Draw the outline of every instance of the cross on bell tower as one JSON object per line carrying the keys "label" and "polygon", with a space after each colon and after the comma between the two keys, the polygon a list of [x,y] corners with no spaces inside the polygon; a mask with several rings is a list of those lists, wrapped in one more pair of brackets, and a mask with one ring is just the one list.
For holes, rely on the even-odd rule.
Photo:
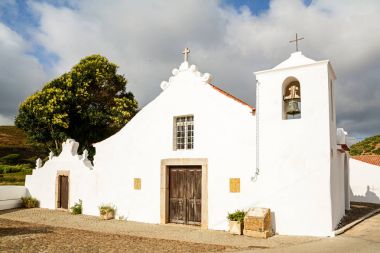
{"label": "cross on bell tower", "polygon": [[184,61],[187,62],[188,60],[188,54],[190,53],[190,49],[189,48],[185,48],[183,52],[181,53],[184,54]]}
{"label": "cross on bell tower", "polygon": [[289,41],[289,43],[291,43],[295,42],[296,44],[296,51],[298,51],[298,42],[299,40],[303,40],[304,38],[303,37],[299,38],[297,32],[296,35],[296,39],[294,40]]}

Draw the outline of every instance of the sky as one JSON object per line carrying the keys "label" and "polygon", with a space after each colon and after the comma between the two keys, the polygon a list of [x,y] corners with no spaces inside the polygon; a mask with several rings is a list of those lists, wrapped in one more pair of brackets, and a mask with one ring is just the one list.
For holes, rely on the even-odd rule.
{"label": "sky", "polygon": [[362,138],[380,133],[380,0],[356,0],[236,0],[167,0],[163,1],[153,0],[138,1],[126,0],[60,0],[0,0],[0,125],[13,124],[19,105],[24,99],[42,88],[45,83],[66,72],[82,58],[92,54],[100,54],[120,66],[119,73],[124,74],[128,81],[127,89],[134,93],[141,108],[161,93],[160,83],[170,77],[172,69],[178,67],[183,60],[182,49],[188,46],[191,50],[189,62],[198,66],[200,72],[212,74],[214,84],[254,106],[256,81],[253,72],[272,68],[288,58],[295,50],[294,45],[289,43],[297,33],[304,37],[299,46],[304,55],[315,60],[330,60],[337,76],[335,84],[337,127],[343,127],[352,136]]}

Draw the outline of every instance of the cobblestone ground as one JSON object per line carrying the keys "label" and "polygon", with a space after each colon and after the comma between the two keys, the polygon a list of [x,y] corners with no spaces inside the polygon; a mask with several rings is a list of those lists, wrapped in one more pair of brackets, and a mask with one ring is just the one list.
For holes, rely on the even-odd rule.
{"label": "cobblestone ground", "polygon": [[159,239],[125,235],[95,232],[83,230],[49,226],[10,220],[6,219],[0,219],[0,252],[87,252],[137,252],[141,253],[148,252],[214,252],[233,251],[237,248],[225,246],[205,244]]}

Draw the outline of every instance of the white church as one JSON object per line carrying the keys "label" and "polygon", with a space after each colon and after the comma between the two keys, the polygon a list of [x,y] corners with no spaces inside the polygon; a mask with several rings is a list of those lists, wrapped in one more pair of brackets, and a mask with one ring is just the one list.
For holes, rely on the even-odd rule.
{"label": "white church", "polygon": [[68,209],[81,199],[83,203],[83,214],[99,215],[98,207],[103,204],[111,204],[117,208],[117,216],[133,221],[159,224],[174,223],[199,226],[206,229],[228,230],[227,214],[236,210],[257,207],[271,208],[272,229],[278,234],[294,235],[330,236],[349,207],[349,185],[348,156],[344,130],[336,128],[334,86],[335,75],[329,60],[316,61],[308,58],[299,52],[292,53],[288,59],[271,69],[255,72],[256,82],[252,76],[252,85],[256,85],[256,107],[252,106],[229,94],[211,83],[211,75],[202,73],[186,59],[189,50],[185,50],[185,60],[167,81],[161,83],[162,92],[117,133],[105,140],[95,144],[96,152],[93,165],[88,161],[86,153],[77,155],[78,143],[69,139],[63,145],[62,153],[57,156],[50,155],[49,160],[43,165],[39,162],[32,174],[26,177],[26,186],[31,196],[36,197],[43,208],[58,209]]}

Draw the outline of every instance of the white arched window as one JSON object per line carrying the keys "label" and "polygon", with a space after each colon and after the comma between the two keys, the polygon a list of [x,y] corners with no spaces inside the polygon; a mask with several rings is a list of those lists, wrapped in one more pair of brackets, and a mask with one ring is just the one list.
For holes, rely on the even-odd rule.
{"label": "white arched window", "polygon": [[289,77],[284,81],[283,86],[282,95],[283,101],[282,105],[283,119],[287,120],[288,119],[297,119],[301,118],[301,89],[299,81],[295,78],[293,77]]}

